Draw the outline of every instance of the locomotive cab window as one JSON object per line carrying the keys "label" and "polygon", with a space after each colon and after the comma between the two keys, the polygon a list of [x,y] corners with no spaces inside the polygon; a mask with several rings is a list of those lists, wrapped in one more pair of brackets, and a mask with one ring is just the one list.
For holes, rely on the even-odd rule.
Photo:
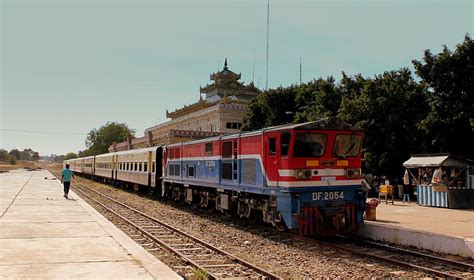
{"label": "locomotive cab window", "polygon": [[339,157],[351,157],[358,156],[362,140],[362,136],[354,134],[350,135],[341,135],[341,134],[336,136],[335,140],[334,149],[334,154]]}
{"label": "locomotive cab window", "polygon": [[293,148],[294,152],[293,153],[295,157],[318,157],[322,156],[325,152],[326,147],[327,137],[325,134],[312,133],[298,133],[295,138],[295,140]]}
{"label": "locomotive cab window", "polygon": [[269,141],[269,155],[276,155],[277,151],[276,150],[276,138],[270,138]]}

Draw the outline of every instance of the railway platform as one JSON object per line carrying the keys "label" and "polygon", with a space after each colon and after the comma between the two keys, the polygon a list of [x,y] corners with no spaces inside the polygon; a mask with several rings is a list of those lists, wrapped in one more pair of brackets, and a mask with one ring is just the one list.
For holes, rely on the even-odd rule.
{"label": "railway platform", "polygon": [[421,206],[412,202],[410,204],[395,200],[394,204],[382,202],[376,209],[377,221],[366,221],[359,231],[360,235],[374,240],[388,242],[401,245],[411,246],[436,252],[474,258],[474,209],[453,209]]}
{"label": "railway platform", "polygon": [[65,279],[69,278],[92,279],[181,279],[181,277],[137,244],[74,193],[70,191],[70,199],[64,199],[61,184],[46,170],[33,171],[15,170],[0,175],[0,279],[21,278],[46,279]]}

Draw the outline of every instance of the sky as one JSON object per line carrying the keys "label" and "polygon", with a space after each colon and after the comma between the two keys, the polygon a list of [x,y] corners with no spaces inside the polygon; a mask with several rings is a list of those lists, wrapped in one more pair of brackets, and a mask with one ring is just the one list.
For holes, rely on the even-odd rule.
{"label": "sky", "polygon": [[[199,99],[199,87],[210,83],[209,74],[221,70],[227,57],[230,70],[242,74],[242,81],[246,84],[252,81],[261,89],[265,88],[267,0],[232,1],[228,0],[176,0],[172,1],[116,0],[58,0],[54,1],[32,0],[0,0],[0,148],[9,150],[30,148],[44,155],[69,153],[85,149],[85,139],[88,132],[111,121],[125,123],[136,130],[136,136],[142,136],[145,129],[166,120],[165,113],[195,102]],[[413,70],[412,59],[420,60],[426,48],[437,54],[445,44],[450,50],[462,42],[466,32],[473,36],[474,22],[474,1],[284,1],[270,0],[269,88],[299,83],[299,61],[301,56],[303,82],[322,77],[333,76],[339,80],[343,71],[350,75],[361,74],[367,77],[403,67]]]}

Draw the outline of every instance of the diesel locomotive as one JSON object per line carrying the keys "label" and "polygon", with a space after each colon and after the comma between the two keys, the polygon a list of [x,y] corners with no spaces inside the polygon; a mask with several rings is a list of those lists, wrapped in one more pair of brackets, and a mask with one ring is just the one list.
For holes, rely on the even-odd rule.
{"label": "diesel locomotive", "polygon": [[296,124],[290,124],[271,127],[256,131],[220,136],[193,141],[140,149],[117,152],[65,161],[75,173],[91,176],[115,183],[132,185],[136,188],[145,188],[160,197],[181,201],[201,208],[212,208],[227,215],[236,215],[243,218],[259,220],[281,229],[297,230],[302,234],[312,234],[321,235],[355,231],[363,221],[366,193],[361,184],[361,151],[364,133],[361,129],[347,124],[336,118],[326,118],[318,121]]}

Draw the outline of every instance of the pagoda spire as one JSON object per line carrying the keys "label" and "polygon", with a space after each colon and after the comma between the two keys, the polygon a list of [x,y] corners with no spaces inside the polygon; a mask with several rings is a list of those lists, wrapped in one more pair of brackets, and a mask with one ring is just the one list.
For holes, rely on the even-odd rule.
{"label": "pagoda spire", "polygon": [[227,58],[225,58],[224,66],[224,70],[228,70],[227,64],[228,66],[227,62]]}

